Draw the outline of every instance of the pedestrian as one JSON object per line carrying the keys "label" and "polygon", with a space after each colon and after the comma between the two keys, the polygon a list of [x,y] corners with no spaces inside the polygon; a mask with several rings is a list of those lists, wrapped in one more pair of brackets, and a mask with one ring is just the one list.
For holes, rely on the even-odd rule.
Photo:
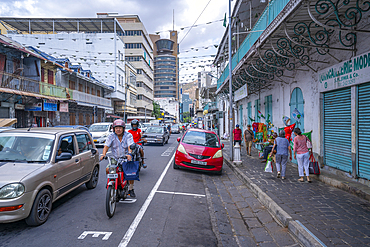
{"label": "pedestrian", "polygon": [[302,135],[301,131],[299,128],[295,128],[294,131],[295,137],[293,142],[294,142],[293,150],[294,154],[294,158],[297,160],[298,166],[298,170],[300,178],[297,180],[304,183],[304,175],[303,170],[304,168],[307,178],[307,182],[311,182],[309,175],[309,151],[307,146],[307,142],[308,138],[306,136]]}
{"label": "pedestrian", "polygon": [[268,144],[265,148],[264,146],[263,152],[263,156],[259,159],[262,159],[262,161],[260,162],[264,163],[266,162],[268,157],[269,153],[274,152],[272,151],[276,149],[273,149],[275,139],[277,138],[277,134],[275,131],[270,138],[268,140]]}
{"label": "pedestrian", "polygon": [[246,148],[247,155],[251,156],[251,150],[253,141],[255,141],[254,136],[254,134],[252,130],[251,129],[251,125],[249,124],[248,123],[247,128],[244,133],[244,137]]}
{"label": "pedestrian", "polygon": [[[273,151],[275,147],[277,147],[276,149],[277,151],[275,155],[277,172],[277,178],[282,177],[280,178],[285,179],[286,170],[286,166],[288,159],[289,153],[290,155],[290,159],[291,161],[292,157],[290,145],[288,139],[285,138],[285,131],[281,130],[278,137],[274,140],[274,145],[272,149]],[[272,151],[271,154],[272,156]]]}
{"label": "pedestrian", "polygon": [[240,129],[238,124],[237,124],[235,129],[234,129],[232,133],[233,133],[234,146],[235,146],[237,142],[238,142],[241,147],[242,133],[241,129]]}

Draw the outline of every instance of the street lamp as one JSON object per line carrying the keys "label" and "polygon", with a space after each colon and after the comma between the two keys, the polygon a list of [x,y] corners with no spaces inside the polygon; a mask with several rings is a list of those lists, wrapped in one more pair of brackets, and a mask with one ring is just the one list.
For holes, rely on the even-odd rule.
{"label": "street lamp", "polygon": [[147,106],[145,104],[145,124],[146,122],[146,108]]}
{"label": "street lamp", "polygon": [[126,82],[125,92],[125,96],[124,111],[124,116],[123,116],[125,123],[126,121],[126,111],[127,97],[127,89],[129,88],[129,84],[127,83]]}

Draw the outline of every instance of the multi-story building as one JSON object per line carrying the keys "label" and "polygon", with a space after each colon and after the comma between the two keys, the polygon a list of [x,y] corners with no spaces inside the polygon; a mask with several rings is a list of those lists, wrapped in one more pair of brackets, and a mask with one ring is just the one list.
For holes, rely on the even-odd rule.
{"label": "multi-story building", "polygon": [[111,105],[111,100],[103,98],[104,93],[108,93],[114,90],[112,88],[96,80],[90,70],[83,70],[81,66],[71,66],[69,59],[58,59],[35,48],[31,47],[25,47],[5,36],[0,35],[0,90],[1,94],[0,99],[1,104],[0,109],[0,116],[3,118],[16,118],[17,120],[15,127],[24,127],[37,126],[41,127],[49,125],[88,125],[98,121],[102,121],[105,116],[105,109],[112,110]]}
{"label": "multi-story building", "polygon": [[137,115],[139,119],[145,119],[145,117],[143,116],[150,117],[153,110],[153,54],[153,46],[145,27],[138,15],[122,15],[107,13],[98,13],[98,17],[116,18],[119,24],[125,31],[124,36],[122,36],[122,40],[124,41],[126,50],[125,57],[126,61],[130,62],[137,70],[136,84],[137,90],[137,99],[136,103]]}
{"label": "multi-story building", "polygon": [[[265,123],[269,128],[277,130],[286,126],[287,122],[282,119],[290,119],[289,124],[295,124],[302,132],[311,133],[314,156],[325,169],[368,183],[370,179],[370,170],[367,131],[370,127],[369,107],[370,103],[369,30],[370,8],[364,6],[361,1],[308,1],[299,0],[257,1],[236,0],[231,20],[219,45],[214,64],[219,70],[217,86],[218,109],[223,112],[224,117],[219,119],[220,135],[227,132],[237,124],[244,126],[253,122]],[[228,46],[231,42],[232,62],[228,63]],[[243,39],[239,39],[240,28],[244,33]],[[232,126],[224,119],[234,119]],[[229,27],[233,37],[228,41]],[[250,22],[252,29],[243,30]],[[230,96],[232,101],[232,109],[229,105]],[[251,10],[250,16],[244,14]]]}
{"label": "multi-story building", "polygon": [[177,31],[172,30],[174,31],[170,31],[170,39],[161,39],[160,35],[156,35],[150,34],[150,37],[153,43],[154,65],[154,97],[157,98],[167,98],[167,97],[179,99],[179,60],[178,62],[179,46],[177,40]]}
{"label": "multi-story building", "polygon": [[[112,100],[113,106],[122,104],[125,100],[125,84],[126,80],[125,69],[125,46],[122,37],[125,32],[115,17],[106,17],[104,18],[0,18],[0,30],[7,36],[19,42],[28,46],[32,46],[56,57],[63,58],[67,58],[75,65],[80,65],[89,70],[94,71],[94,75],[97,80],[110,86],[113,90],[104,95],[106,97]],[[123,111],[118,111],[114,114],[122,115]],[[107,113],[113,113],[113,110],[107,110]]]}

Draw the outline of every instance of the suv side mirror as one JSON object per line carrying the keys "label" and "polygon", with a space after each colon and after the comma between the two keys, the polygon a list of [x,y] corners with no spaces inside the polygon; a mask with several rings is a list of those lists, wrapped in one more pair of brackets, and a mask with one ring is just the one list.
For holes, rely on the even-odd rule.
{"label": "suv side mirror", "polygon": [[222,143],[221,146],[222,150],[224,147],[224,143]]}
{"label": "suv side mirror", "polygon": [[97,152],[97,150],[95,149],[91,149],[91,152],[94,156]]}
{"label": "suv side mirror", "polygon": [[62,154],[56,157],[56,162],[60,161],[69,160],[72,158],[72,154],[67,152],[62,152],[64,153],[60,153]]}

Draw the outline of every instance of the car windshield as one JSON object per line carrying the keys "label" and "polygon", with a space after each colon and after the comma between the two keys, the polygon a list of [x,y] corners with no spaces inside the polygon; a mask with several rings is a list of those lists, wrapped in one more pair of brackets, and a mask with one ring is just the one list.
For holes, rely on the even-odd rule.
{"label": "car windshield", "polygon": [[163,132],[163,127],[148,127],[146,131],[146,133],[157,133],[162,134]]}
{"label": "car windshield", "polygon": [[49,160],[51,153],[54,139],[54,135],[46,135],[36,134],[31,136],[29,135],[9,133],[0,133],[0,161],[7,161],[26,162],[30,163],[35,162],[45,162]]}
{"label": "car windshield", "polygon": [[108,131],[110,125],[108,124],[101,124],[97,125],[91,125],[89,129],[90,132],[104,132]]}
{"label": "car windshield", "polygon": [[201,146],[205,146],[214,148],[218,148],[220,147],[218,139],[216,135],[212,133],[203,132],[195,131],[188,131],[184,137],[182,141],[183,143]]}

